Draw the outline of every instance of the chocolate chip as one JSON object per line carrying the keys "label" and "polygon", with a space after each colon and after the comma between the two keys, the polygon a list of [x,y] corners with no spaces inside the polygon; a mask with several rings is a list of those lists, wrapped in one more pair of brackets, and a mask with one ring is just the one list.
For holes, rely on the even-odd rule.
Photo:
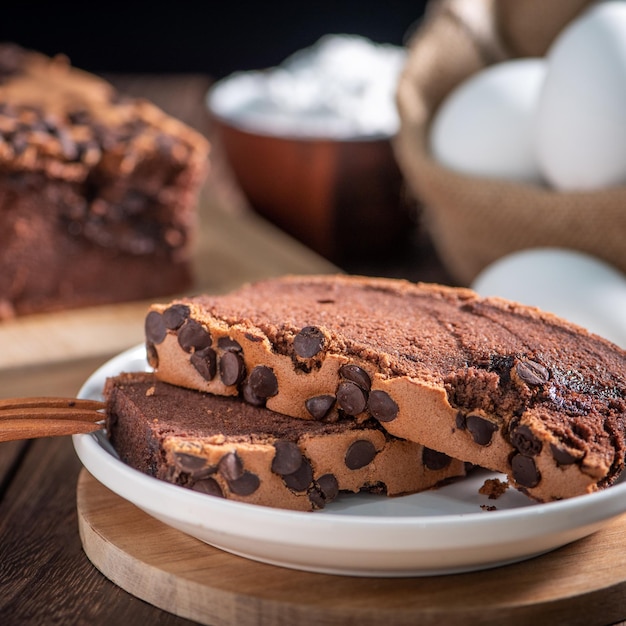
{"label": "chocolate chip", "polygon": [[574,463],[579,459],[566,449],[558,447],[554,444],[550,444],[551,453],[558,465],[570,465]]}
{"label": "chocolate chip", "polygon": [[528,456],[536,456],[542,451],[542,443],[527,425],[519,425],[511,434],[511,444],[520,452]]}
{"label": "chocolate chip", "polygon": [[260,485],[260,480],[257,475],[249,471],[245,471],[242,476],[234,480],[229,480],[228,485],[231,491],[237,495],[246,496],[255,492]]}
{"label": "chocolate chip", "polygon": [[179,304],[174,304],[163,311],[163,319],[166,327],[170,330],[176,330],[189,318],[190,310],[187,305]]}
{"label": "chocolate chip", "polygon": [[424,447],[422,454],[422,462],[426,468],[435,471],[444,469],[451,463],[451,459],[448,455],[426,447]]}
{"label": "chocolate chip", "polygon": [[275,453],[270,470],[279,475],[285,475],[294,473],[299,469],[303,461],[303,457],[298,445],[291,441],[279,440],[274,443]]}
{"label": "chocolate chip", "polygon": [[293,345],[295,353],[302,358],[311,358],[320,352],[324,345],[325,339],[323,333],[319,328],[313,326],[309,326],[304,328],[295,336]]}
{"label": "chocolate chip", "polygon": [[245,364],[241,355],[239,352],[232,351],[228,350],[222,355],[219,364],[220,377],[223,383],[228,386],[238,384],[243,380],[245,373]]}
{"label": "chocolate chip", "polygon": [[337,402],[339,406],[347,415],[354,416],[359,414],[364,411],[367,405],[367,398],[365,393],[359,386],[352,382],[348,381],[344,381],[339,384],[337,391]]}
{"label": "chocolate chip", "polygon": [[395,401],[385,392],[381,390],[374,390],[369,394],[368,407],[369,411],[374,418],[381,422],[388,422],[394,420],[397,416],[399,408]]}
{"label": "chocolate chip", "polygon": [[456,421],[455,419],[456,427],[460,430],[465,430],[466,428],[466,418],[465,414],[460,411],[458,411],[456,415]]}
{"label": "chocolate chip", "polygon": [[323,509],[326,503],[323,494],[315,487],[309,491],[307,495],[311,504],[313,509],[316,510]]}
{"label": "chocolate chip", "polygon": [[247,379],[242,386],[242,395],[244,400],[250,405],[259,407],[265,405],[266,399],[255,394],[250,385]]}
{"label": "chocolate chip", "polygon": [[158,353],[154,344],[150,342],[146,342],[146,349],[147,361],[150,366],[151,367],[156,370],[158,367],[159,360],[158,357]]}
{"label": "chocolate chip", "polygon": [[512,473],[513,477],[518,484],[524,487],[532,488],[538,485],[541,479],[541,476],[537,468],[533,458],[521,454],[517,454],[511,458]]}
{"label": "chocolate chip", "polygon": [[348,364],[342,366],[339,370],[339,374],[344,378],[354,383],[366,392],[369,392],[371,388],[371,380],[367,372],[360,367],[353,364]]}
{"label": "chocolate chip", "polygon": [[316,482],[318,487],[327,503],[335,499],[339,493],[338,481],[334,475],[329,473],[330,474],[325,474],[319,477]]}
{"label": "chocolate chip", "polygon": [[320,395],[307,399],[305,402],[305,406],[310,415],[316,420],[322,420],[329,413],[335,402],[335,397],[331,395]]}
{"label": "chocolate chip", "polygon": [[354,470],[359,469],[369,464],[373,460],[377,453],[376,449],[372,442],[368,440],[363,439],[354,441],[347,450],[345,457],[345,464],[349,469]]}
{"label": "chocolate chip", "polygon": [[490,445],[494,432],[498,431],[498,426],[494,423],[478,415],[472,414],[466,417],[466,423],[467,429],[471,434],[475,442],[480,445],[485,446]]}
{"label": "chocolate chip", "polygon": [[223,350],[241,352],[243,347],[236,341],[228,337],[223,336],[218,339],[218,347]]}
{"label": "chocolate chip", "polygon": [[165,325],[161,314],[156,311],[150,311],[145,318],[145,323],[144,327],[146,339],[151,343],[155,344],[159,344],[163,342],[167,334],[167,329]]}
{"label": "chocolate chip", "polygon": [[263,398],[268,398],[278,394],[278,382],[273,370],[269,366],[259,365],[254,368],[251,373],[248,380],[252,391],[256,395]]}
{"label": "chocolate chip", "polygon": [[188,319],[178,330],[177,336],[179,344],[185,352],[198,351],[210,346],[212,342],[211,337],[209,333],[202,324],[192,319]]}
{"label": "chocolate chip", "polygon": [[549,371],[541,364],[531,360],[521,360],[516,363],[515,370],[520,379],[530,386],[537,386],[545,384],[549,378]]}
{"label": "chocolate chip", "polygon": [[216,353],[212,348],[208,347],[195,352],[191,355],[190,360],[191,363],[198,372],[205,380],[210,381],[215,377],[217,369],[217,358]]}
{"label": "chocolate chip", "polygon": [[220,473],[224,476],[227,481],[234,481],[240,478],[243,474],[243,464],[236,452],[229,452],[220,459],[218,466]]}
{"label": "chocolate chip", "polygon": [[222,490],[218,482],[213,478],[211,477],[197,481],[192,485],[191,489],[198,492],[208,495],[219,497],[224,497]]}
{"label": "chocolate chip", "polygon": [[282,476],[284,481],[287,486],[294,491],[304,491],[308,489],[313,480],[313,471],[310,462],[304,456],[300,467],[293,473]]}
{"label": "chocolate chip", "polygon": [[177,468],[181,471],[191,473],[204,468],[206,461],[203,457],[196,456],[188,453],[176,452],[174,455],[174,462]]}

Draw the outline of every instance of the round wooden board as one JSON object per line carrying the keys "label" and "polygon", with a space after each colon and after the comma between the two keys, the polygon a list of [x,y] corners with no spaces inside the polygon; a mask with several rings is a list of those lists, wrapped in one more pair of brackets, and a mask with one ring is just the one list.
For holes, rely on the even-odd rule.
{"label": "round wooden board", "polygon": [[83,469],[77,486],[77,507],[81,540],[88,558],[105,576],[128,592],[168,612],[206,624],[245,626],[263,624],[291,626],[295,624],[340,625],[351,623],[362,625],[399,624],[441,625],[506,623],[510,625],[534,623],[604,625],[626,618],[626,516],[621,517],[593,535],[546,555],[517,564],[475,573],[421,578],[364,578],[318,574],[292,570],[256,562],[218,550],[161,523],[107,489]]}

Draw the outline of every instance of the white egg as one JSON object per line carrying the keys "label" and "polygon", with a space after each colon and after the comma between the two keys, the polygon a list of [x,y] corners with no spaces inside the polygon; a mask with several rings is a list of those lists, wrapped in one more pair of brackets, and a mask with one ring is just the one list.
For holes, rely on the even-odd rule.
{"label": "white egg", "polygon": [[507,61],[493,65],[471,76],[454,89],[444,101],[436,113],[430,132],[430,148],[435,159],[448,168],[471,175],[527,182],[538,182],[542,179],[535,155],[532,133],[536,105],[545,75],[545,63],[543,59],[526,58]]}
{"label": "white egg", "polygon": [[499,259],[481,271],[472,284],[472,288],[484,296],[497,296],[537,307],[560,316],[606,338],[626,349],[626,275],[598,258],[578,251],[558,248],[535,248],[512,253]]}
{"label": "white egg", "polygon": [[559,190],[589,190],[626,183],[626,3],[613,1],[596,4],[570,24],[556,39],[547,54],[547,74],[544,88],[538,103],[536,137],[537,156],[547,181]]}

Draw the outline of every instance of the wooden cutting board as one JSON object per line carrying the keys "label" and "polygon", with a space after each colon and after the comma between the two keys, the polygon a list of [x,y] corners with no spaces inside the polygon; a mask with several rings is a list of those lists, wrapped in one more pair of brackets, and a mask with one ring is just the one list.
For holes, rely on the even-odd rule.
{"label": "wooden cutting board", "polygon": [[128,592],[164,610],[203,624],[248,626],[266,624],[290,626],[294,624],[343,625],[349,622],[364,626],[386,624],[411,625],[526,624],[605,625],[626,618],[626,516],[621,517],[597,533],[546,555],[514,565],[475,573],[423,578],[364,578],[307,573],[259,563],[218,550],[159,522],[107,489],[83,469],[77,486],[77,503],[80,535],[87,557],[107,577]]}

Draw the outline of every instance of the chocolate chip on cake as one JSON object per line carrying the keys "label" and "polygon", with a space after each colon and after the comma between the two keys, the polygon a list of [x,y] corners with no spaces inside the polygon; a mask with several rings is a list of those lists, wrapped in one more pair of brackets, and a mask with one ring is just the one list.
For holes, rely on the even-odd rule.
{"label": "chocolate chip on cake", "polygon": [[232,338],[223,336],[219,338],[217,343],[219,348],[226,351],[230,351],[241,352],[242,348],[241,344]]}
{"label": "chocolate chip on cake", "polygon": [[178,452],[174,454],[174,460],[177,468],[181,471],[192,473],[205,467],[206,459],[189,453]]}
{"label": "chocolate chip on cake", "polygon": [[367,405],[367,397],[364,391],[355,383],[348,381],[343,381],[338,386],[336,394],[337,405],[348,415],[355,416],[363,412]]}
{"label": "chocolate chip on cake", "polygon": [[211,335],[202,324],[192,319],[187,319],[180,327],[177,332],[178,342],[182,349],[187,352],[197,351],[209,347],[212,343]]}
{"label": "chocolate chip on cake", "polygon": [[192,484],[191,489],[207,495],[224,498],[224,494],[218,482],[214,478],[210,477],[195,482]]}
{"label": "chocolate chip on cake", "polygon": [[255,492],[260,487],[260,478],[255,474],[249,471],[245,471],[239,478],[232,480],[228,480],[228,486],[233,493],[242,496],[247,496]]}
{"label": "chocolate chip on cake", "polygon": [[368,409],[372,416],[380,422],[392,422],[397,416],[399,408],[395,401],[384,391],[379,390],[374,390],[369,394],[368,405]]}
{"label": "chocolate chip on cake", "polygon": [[431,470],[440,470],[448,466],[452,460],[448,455],[425,447],[422,453],[422,461],[425,467]]}
{"label": "chocolate chip on cake", "polygon": [[218,467],[219,472],[222,474],[227,481],[234,481],[242,477],[244,470],[242,461],[236,452],[229,452],[223,456],[219,462]]}
{"label": "chocolate chip on cake", "polygon": [[519,425],[511,434],[511,444],[520,452],[528,456],[537,456],[541,452],[543,445],[541,441],[532,431],[527,425]]}
{"label": "chocolate chip on cake", "polygon": [[278,394],[278,382],[272,369],[263,365],[258,365],[251,372],[248,379],[251,389],[256,396],[263,398],[268,398]]}
{"label": "chocolate chip on cake", "polygon": [[307,399],[305,403],[306,409],[313,419],[318,420],[323,420],[329,413],[335,403],[335,396],[329,395],[320,395]]}
{"label": "chocolate chip on cake", "polygon": [[292,474],[299,469],[303,462],[303,456],[297,444],[291,441],[279,440],[273,443],[276,452],[271,467],[272,471],[277,474],[282,475]]}
{"label": "chocolate chip on cake", "polygon": [[466,427],[475,442],[482,446],[488,446],[492,441],[493,434],[498,430],[498,425],[490,421],[479,415],[471,414],[466,417],[465,421]]}
{"label": "chocolate chip on cake", "polygon": [[222,354],[219,363],[220,376],[223,383],[228,386],[239,384],[243,379],[245,374],[245,363],[239,352],[228,350]]}
{"label": "chocolate chip on cake", "polygon": [[353,442],[348,449],[345,456],[345,463],[348,468],[352,470],[360,469],[373,461],[377,453],[375,446],[369,440],[361,439]]}
{"label": "chocolate chip on cake", "polygon": [[371,380],[367,372],[360,367],[353,364],[342,365],[339,371],[340,376],[356,384],[365,392],[369,392],[371,388]]}
{"label": "chocolate chip on cake", "polygon": [[190,310],[187,305],[179,304],[174,304],[163,311],[163,320],[166,327],[170,330],[177,330],[188,318],[190,314]]}
{"label": "chocolate chip on cake", "polygon": [[163,316],[155,311],[150,311],[146,316],[144,325],[146,340],[152,344],[159,344],[163,342],[167,334],[167,328],[163,320]]}
{"label": "chocolate chip on cake", "polygon": [[203,349],[195,351],[190,357],[190,361],[194,367],[203,378],[208,381],[212,380],[215,376],[217,371],[217,356],[215,351],[210,346]]}
{"label": "chocolate chip on cake", "polygon": [[334,474],[325,474],[317,478],[316,482],[326,502],[329,502],[335,499],[339,493],[339,487],[337,479]]}
{"label": "chocolate chip on cake", "polygon": [[248,379],[243,382],[241,389],[241,394],[244,400],[250,405],[258,407],[265,406],[266,402],[266,398],[256,395],[252,388],[250,384],[249,379]]}
{"label": "chocolate chip on cake", "polygon": [[302,358],[311,358],[318,354],[323,349],[324,343],[324,335],[319,328],[312,326],[305,327],[295,336],[293,345],[295,353]]}
{"label": "chocolate chip on cake", "polygon": [[311,464],[304,456],[300,465],[297,470],[289,474],[283,474],[282,476],[285,483],[292,490],[297,492],[306,491],[312,483],[313,479],[313,472]]}
{"label": "chocolate chip on cake", "polygon": [[550,445],[551,451],[553,457],[559,466],[566,465],[570,465],[576,462],[582,458],[582,453],[578,456],[574,454],[570,451],[566,449],[558,447],[553,444]]}
{"label": "chocolate chip on cake", "polygon": [[511,458],[512,475],[517,484],[527,488],[532,488],[537,486],[541,480],[541,476],[536,466],[535,461],[531,457],[520,454],[516,454]]}

